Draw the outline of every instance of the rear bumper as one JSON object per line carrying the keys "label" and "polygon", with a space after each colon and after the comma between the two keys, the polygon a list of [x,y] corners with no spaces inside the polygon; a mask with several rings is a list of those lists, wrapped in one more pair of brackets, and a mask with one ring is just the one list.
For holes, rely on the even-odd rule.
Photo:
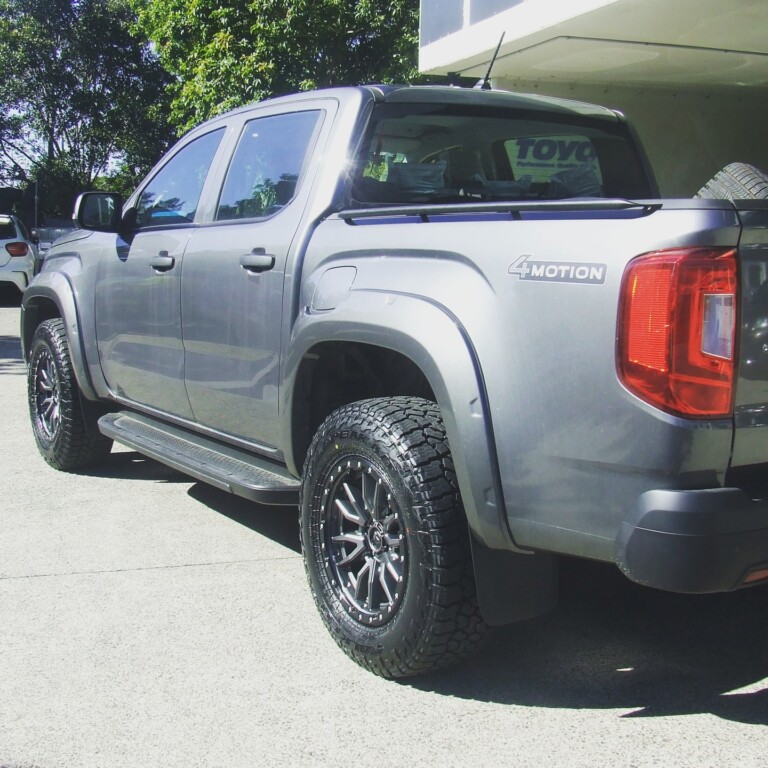
{"label": "rear bumper", "polygon": [[690,593],[705,593],[729,591],[768,579],[768,501],[752,501],[740,488],[687,491],[653,490],[641,495],[630,517],[623,523],[616,541],[616,558],[618,566],[631,580],[644,585],[675,592]]}

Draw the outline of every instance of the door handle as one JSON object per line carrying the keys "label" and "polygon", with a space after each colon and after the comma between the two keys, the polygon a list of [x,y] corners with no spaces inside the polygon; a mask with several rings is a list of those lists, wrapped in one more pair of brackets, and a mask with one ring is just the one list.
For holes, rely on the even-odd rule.
{"label": "door handle", "polygon": [[150,266],[157,272],[165,272],[173,268],[175,264],[175,258],[169,256],[168,251],[160,251],[157,256],[150,259]]}
{"label": "door handle", "polygon": [[275,259],[274,255],[266,253],[264,248],[254,248],[250,253],[242,256],[239,263],[241,267],[250,273],[259,273],[270,270],[275,266]]}

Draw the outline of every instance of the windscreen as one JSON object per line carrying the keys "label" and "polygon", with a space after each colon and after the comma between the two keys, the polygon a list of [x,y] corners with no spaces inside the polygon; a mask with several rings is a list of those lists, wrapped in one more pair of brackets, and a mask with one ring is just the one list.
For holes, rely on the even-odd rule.
{"label": "windscreen", "polygon": [[648,198],[653,194],[634,144],[623,123],[517,109],[475,108],[428,104],[382,104],[375,107],[354,175],[353,204],[364,205],[485,201],[540,201],[582,198]]}

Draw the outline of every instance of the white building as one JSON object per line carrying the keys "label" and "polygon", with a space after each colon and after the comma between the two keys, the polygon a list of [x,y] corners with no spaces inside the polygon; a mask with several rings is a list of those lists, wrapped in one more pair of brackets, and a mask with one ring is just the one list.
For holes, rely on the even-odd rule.
{"label": "white building", "polygon": [[663,194],[670,196],[691,196],[718,170],[731,161],[747,162],[768,170],[768,0],[421,0],[420,69],[425,73],[458,75],[480,79],[485,74],[503,32],[505,36],[491,74],[494,88],[543,93],[594,102],[622,110],[636,127],[649,154]]}

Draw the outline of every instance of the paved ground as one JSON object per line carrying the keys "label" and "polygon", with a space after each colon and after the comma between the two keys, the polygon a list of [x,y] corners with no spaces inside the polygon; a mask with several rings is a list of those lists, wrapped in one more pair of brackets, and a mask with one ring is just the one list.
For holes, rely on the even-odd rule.
{"label": "paved ground", "polygon": [[689,598],[656,593],[633,586],[610,567],[567,563],[563,571],[563,600],[554,615],[499,632],[477,658],[454,671],[405,683],[386,682],[362,671],[337,650],[316,614],[304,580],[294,512],[254,506],[191,481],[129,451],[118,452],[99,475],[69,476],[50,469],[37,454],[27,421],[24,370],[18,347],[18,302],[0,295],[0,767],[29,768],[182,768],[296,765],[462,766],[761,767],[768,765],[768,590],[711,598]]}

